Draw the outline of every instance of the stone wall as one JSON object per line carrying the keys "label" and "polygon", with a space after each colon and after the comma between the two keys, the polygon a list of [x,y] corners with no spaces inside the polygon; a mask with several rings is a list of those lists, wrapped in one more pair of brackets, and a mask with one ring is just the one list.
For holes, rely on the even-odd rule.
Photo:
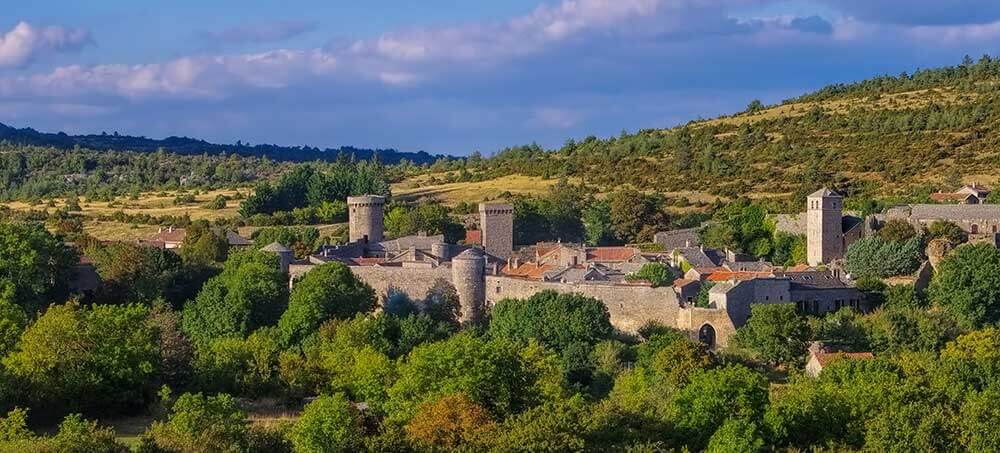
{"label": "stone wall", "polygon": [[671,287],[652,288],[648,286],[618,285],[587,283],[571,283],[545,282],[498,276],[487,276],[486,294],[487,304],[491,307],[501,300],[508,298],[526,298],[541,291],[552,290],[562,293],[578,293],[601,300],[608,309],[612,324],[621,331],[633,333],[649,321],[655,321],[668,326],[676,326],[679,305],[676,294]]}
{"label": "stone wall", "polygon": [[700,341],[699,333],[704,326],[711,326],[715,333],[716,342],[715,347],[720,348],[726,347],[736,333],[736,328],[732,322],[726,310],[722,309],[708,309],[689,306],[679,309],[676,326],[680,329],[687,331],[693,341]]}

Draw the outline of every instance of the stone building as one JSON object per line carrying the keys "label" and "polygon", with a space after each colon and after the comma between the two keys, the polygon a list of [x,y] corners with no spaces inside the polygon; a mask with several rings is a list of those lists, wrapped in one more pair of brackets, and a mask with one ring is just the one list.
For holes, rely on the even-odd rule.
{"label": "stone building", "polygon": [[828,189],[824,188],[808,196],[807,201],[807,251],[808,263],[813,266],[828,263],[843,258],[845,250],[842,225],[843,221],[842,212],[844,197]]}
{"label": "stone building", "polygon": [[902,219],[919,228],[925,228],[937,221],[948,221],[957,224],[964,232],[970,236],[970,240],[982,239],[987,236],[994,236],[1000,232],[1000,205],[990,204],[974,204],[970,205],[962,204],[949,205],[929,204],[913,204],[893,207],[887,210],[884,216],[884,220]]}

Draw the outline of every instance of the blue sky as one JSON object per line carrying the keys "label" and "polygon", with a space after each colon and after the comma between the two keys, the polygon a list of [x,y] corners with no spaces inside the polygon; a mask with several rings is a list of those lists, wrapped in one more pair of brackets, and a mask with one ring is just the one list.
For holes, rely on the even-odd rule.
{"label": "blue sky", "polygon": [[0,123],[73,133],[110,131],[154,137],[187,135],[229,144],[237,140],[291,145],[388,147],[463,155],[477,150],[488,154],[505,146],[534,142],[556,147],[566,139],[677,125],[692,119],[740,110],[755,97],[771,103],[832,83],[959,62],[963,55],[1000,54],[1000,2],[975,0],[514,0],[483,2],[448,0],[346,2],[334,0],[240,1],[235,0],[150,2],[122,0],[36,0],[5,5],[0,20]]}

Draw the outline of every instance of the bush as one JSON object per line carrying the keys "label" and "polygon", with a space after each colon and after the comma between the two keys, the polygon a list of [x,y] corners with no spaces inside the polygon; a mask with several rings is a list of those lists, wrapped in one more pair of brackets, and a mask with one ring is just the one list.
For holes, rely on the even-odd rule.
{"label": "bush", "polygon": [[194,451],[241,452],[246,450],[248,430],[245,413],[239,409],[234,399],[226,393],[207,397],[200,393],[194,394],[187,393],[180,396],[170,407],[170,413],[166,422],[154,422],[144,437],[156,447],[170,451]]}
{"label": "bush", "polygon": [[319,453],[337,451],[358,451],[363,444],[363,435],[359,416],[349,400],[342,394],[336,394],[331,396],[321,396],[306,406],[301,417],[296,423],[289,436],[296,452],[307,453]]}

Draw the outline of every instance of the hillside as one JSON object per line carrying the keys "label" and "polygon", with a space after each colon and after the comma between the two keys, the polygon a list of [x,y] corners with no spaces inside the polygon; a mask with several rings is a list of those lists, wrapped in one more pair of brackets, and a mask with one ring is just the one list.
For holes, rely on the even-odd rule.
{"label": "hillside", "polygon": [[201,140],[184,137],[170,137],[159,139],[113,134],[70,135],[63,133],[43,133],[30,128],[17,129],[0,123],[0,142],[16,145],[28,146],[51,147],[62,149],[84,148],[96,150],[154,152],[161,149],[170,153],[186,155],[201,155],[235,154],[248,157],[265,157],[280,161],[300,162],[320,160],[325,161],[334,161],[345,157],[357,160],[367,160],[377,157],[380,161],[390,164],[395,164],[405,159],[417,164],[429,164],[441,157],[424,152],[402,152],[392,149],[364,149],[345,146],[338,148],[291,147],[265,144],[250,145],[239,142],[230,145],[216,144]]}
{"label": "hillside", "polygon": [[487,159],[471,159],[462,171],[455,170],[441,183],[480,182],[514,174],[547,178],[568,177],[587,182],[601,192],[628,184],[644,190],[721,196],[727,198],[748,194],[770,194],[795,205],[806,193],[821,185],[837,186],[858,198],[920,198],[934,190],[954,188],[960,181],[992,184],[1000,178],[1000,134],[996,134],[1000,117],[1000,60],[984,57],[976,63],[968,59],[961,65],[892,76],[882,76],[851,84],[833,85],[771,107],[755,101],[743,112],[711,120],[695,121],[673,129],[649,130],[603,139],[588,137],[582,141],[568,140],[561,149],[545,150],[535,145],[508,148]]}

